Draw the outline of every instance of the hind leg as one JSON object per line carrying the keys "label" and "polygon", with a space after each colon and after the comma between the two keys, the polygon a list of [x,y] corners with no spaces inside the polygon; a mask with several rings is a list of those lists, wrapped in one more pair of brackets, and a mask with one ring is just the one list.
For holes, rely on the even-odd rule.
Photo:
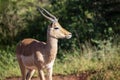
{"label": "hind leg", "polygon": [[31,80],[32,77],[35,71],[35,69],[31,70],[29,70],[26,76],[26,80]]}
{"label": "hind leg", "polygon": [[21,59],[22,58],[17,57],[17,58],[21,72],[22,76],[22,80],[26,80],[26,69]]}

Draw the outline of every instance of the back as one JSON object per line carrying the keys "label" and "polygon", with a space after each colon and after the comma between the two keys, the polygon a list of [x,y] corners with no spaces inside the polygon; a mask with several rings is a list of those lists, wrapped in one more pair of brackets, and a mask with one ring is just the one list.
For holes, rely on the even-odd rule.
{"label": "back", "polygon": [[16,54],[19,55],[29,56],[33,54],[34,53],[36,53],[34,52],[40,50],[44,49],[46,43],[38,41],[39,40],[29,38],[27,39],[25,39],[20,42],[19,43],[17,46],[16,50]]}

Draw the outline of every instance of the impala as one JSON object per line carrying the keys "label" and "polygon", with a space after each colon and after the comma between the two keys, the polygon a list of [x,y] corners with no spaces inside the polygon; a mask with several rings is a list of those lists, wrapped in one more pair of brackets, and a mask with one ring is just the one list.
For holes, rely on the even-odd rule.
{"label": "impala", "polygon": [[37,68],[38,71],[38,75],[39,73],[40,80],[45,80],[45,76],[44,75],[43,69],[46,69],[47,73],[47,75],[46,79],[48,80],[52,80],[52,76],[53,66],[56,56],[58,48],[58,39],[63,38],[64,38],[68,39],[72,37],[72,34],[68,31],[61,27],[61,25],[59,23],[57,18],[53,15],[43,8],[37,7],[37,10],[46,18],[52,22],[48,27],[47,32],[47,39],[46,43],[44,42],[39,41],[35,39],[29,38],[23,40],[19,42],[19,43],[16,48],[16,54],[17,58],[20,68],[22,76],[22,80],[31,80],[31,78]]}

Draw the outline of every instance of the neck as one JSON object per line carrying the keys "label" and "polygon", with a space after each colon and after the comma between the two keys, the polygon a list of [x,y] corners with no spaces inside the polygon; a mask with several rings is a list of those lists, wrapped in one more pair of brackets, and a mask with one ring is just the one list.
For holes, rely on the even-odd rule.
{"label": "neck", "polygon": [[47,44],[46,44],[48,52],[51,56],[56,56],[58,47],[58,39],[55,38],[48,35],[47,38]]}

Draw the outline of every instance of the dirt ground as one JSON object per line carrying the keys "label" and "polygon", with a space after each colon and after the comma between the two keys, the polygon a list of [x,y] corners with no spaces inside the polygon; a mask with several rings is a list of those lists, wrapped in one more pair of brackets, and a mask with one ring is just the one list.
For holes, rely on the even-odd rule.
{"label": "dirt ground", "polygon": [[[78,74],[74,75],[76,74],[67,75],[63,75],[57,74],[59,75],[53,75],[52,78],[53,76],[53,80],[90,80],[91,76],[96,74],[97,73],[101,72],[99,70],[97,71],[86,71],[79,73],[81,74]],[[21,77],[9,77],[4,80],[21,80]],[[32,80],[39,80],[39,77],[33,77]]]}
{"label": "dirt ground", "polygon": [[[87,80],[88,75],[86,74],[83,74],[79,75],[66,75],[68,76],[60,75],[55,75],[53,76],[53,80]],[[10,78],[6,78],[6,80],[21,80],[21,77],[8,77]],[[39,80],[39,77],[35,77],[33,78],[31,79],[33,80]]]}

